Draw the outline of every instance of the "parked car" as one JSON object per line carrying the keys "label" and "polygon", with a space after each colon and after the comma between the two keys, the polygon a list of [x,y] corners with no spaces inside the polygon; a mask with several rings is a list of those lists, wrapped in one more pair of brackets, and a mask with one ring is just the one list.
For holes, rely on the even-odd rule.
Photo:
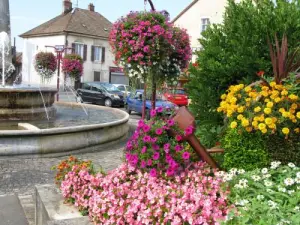
{"label": "parked car", "polygon": [[[131,95],[127,98],[127,102],[126,109],[129,114],[131,114],[132,111],[134,111],[138,113],[142,113],[143,105],[143,96],[144,90],[137,90],[133,93],[131,93]],[[173,104],[174,103],[162,99],[160,94],[157,95],[156,103],[156,107],[162,107],[166,108],[177,109],[178,107],[177,105]],[[150,98],[146,98],[146,118],[150,120],[150,116],[151,102]]]}
{"label": "parked car", "polygon": [[126,104],[126,100],[129,95],[131,94],[132,90],[132,89],[129,85],[121,84],[112,84],[116,87],[123,93],[124,97],[125,104]]}
{"label": "parked car", "polygon": [[122,92],[117,88],[113,85],[108,83],[94,82],[90,82],[86,83],[83,83],[82,88],[78,89],[77,90],[76,102],[87,102],[95,104],[104,105],[108,107],[116,106],[120,106],[123,107],[124,105],[124,97]]}
{"label": "parked car", "polygon": [[179,106],[187,106],[189,102],[188,101],[188,97],[184,89],[180,88],[170,88],[165,91],[164,96],[166,99],[167,100]]}

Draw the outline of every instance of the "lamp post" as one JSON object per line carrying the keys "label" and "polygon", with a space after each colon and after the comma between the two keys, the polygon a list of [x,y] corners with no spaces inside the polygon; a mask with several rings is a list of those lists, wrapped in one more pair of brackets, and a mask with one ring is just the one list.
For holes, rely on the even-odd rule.
{"label": "lamp post", "polygon": [[63,46],[64,45],[59,45],[55,46],[45,46],[46,48],[50,47],[48,48],[52,48],[54,49],[56,54],[57,54],[58,65],[57,82],[57,89],[58,91],[56,97],[56,101],[59,101],[59,93],[60,77],[60,65],[62,57],[63,52],[69,49],[73,49],[72,48]]}

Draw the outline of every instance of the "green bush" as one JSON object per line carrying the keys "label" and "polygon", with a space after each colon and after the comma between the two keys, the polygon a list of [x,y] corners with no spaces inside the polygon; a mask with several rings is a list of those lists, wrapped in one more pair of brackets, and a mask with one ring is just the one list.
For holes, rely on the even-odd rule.
{"label": "green bush", "polygon": [[[214,25],[202,33],[202,37],[199,41],[203,49],[197,53],[198,57],[197,61],[198,67],[191,66],[189,71],[190,73],[190,81],[186,86],[189,93],[192,103],[190,107],[197,120],[200,130],[208,130],[215,129],[223,124],[222,116],[216,112],[219,102],[219,98],[231,84],[236,84],[242,81],[244,83],[251,83],[257,79],[256,73],[262,69],[267,74],[272,76],[272,69],[267,42],[267,36],[273,38],[275,34],[281,38],[284,32],[287,36],[290,50],[292,50],[299,45],[300,35],[300,4],[299,0],[288,1],[286,0],[277,0],[275,4],[273,0],[265,0],[259,1],[245,0],[237,4],[233,0],[229,0],[224,17],[224,23],[220,25]],[[211,139],[216,135],[209,132],[201,132],[201,139]]]}
{"label": "green bush", "polygon": [[252,133],[240,132],[236,129],[228,130],[228,131],[225,135],[222,140],[222,146],[225,150],[224,157],[224,161],[222,167],[227,170],[233,168],[238,168],[248,170],[252,170],[257,168],[261,168],[265,166],[269,163],[269,158],[267,153],[265,141],[260,134],[256,133]]}

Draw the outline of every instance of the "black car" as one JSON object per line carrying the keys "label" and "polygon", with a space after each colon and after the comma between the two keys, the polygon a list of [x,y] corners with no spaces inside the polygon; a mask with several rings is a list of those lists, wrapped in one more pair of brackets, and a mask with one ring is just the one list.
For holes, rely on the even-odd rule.
{"label": "black car", "polygon": [[109,107],[116,106],[124,106],[124,97],[122,92],[116,87],[111,84],[107,83],[95,82],[87,82],[89,83],[84,83],[82,84],[82,88],[78,89],[77,90],[76,102],[87,102],[95,104],[104,105]]}

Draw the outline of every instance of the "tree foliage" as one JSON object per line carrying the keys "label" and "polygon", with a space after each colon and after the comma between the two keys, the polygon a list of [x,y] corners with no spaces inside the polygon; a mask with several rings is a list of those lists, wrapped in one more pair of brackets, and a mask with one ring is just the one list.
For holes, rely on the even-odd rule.
{"label": "tree foliage", "polygon": [[[289,46],[289,50],[293,51],[299,45],[300,35],[300,0],[277,0],[275,3],[271,0],[245,0],[235,4],[234,0],[228,0],[228,4],[224,16],[224,23],[219,25],[213,25],[202,33],[202,37],[199,41],[204,49],[197,53],[198,57],[197,61],[198,67],[191,66],[190,71],[190,81],[187,86],[192,103],[191,108],[201,126],[205,126],[206,130],[215,129],[218,125],[222,125],[222,120],[220,115],[215,111],[219,104],[219,97],[231,84],[235,84],[241,81],[245,83],[250,83],[258,79],[256,73],[262,69],[268,75],[272,75],[272,67],[267,40],[269,36],[273,44],[275,35],[279,38],[283,37],[283,33],[287,35]],[[216,133],[202,132],[208,140],[210,135],[212,140],[216,139]]]}

